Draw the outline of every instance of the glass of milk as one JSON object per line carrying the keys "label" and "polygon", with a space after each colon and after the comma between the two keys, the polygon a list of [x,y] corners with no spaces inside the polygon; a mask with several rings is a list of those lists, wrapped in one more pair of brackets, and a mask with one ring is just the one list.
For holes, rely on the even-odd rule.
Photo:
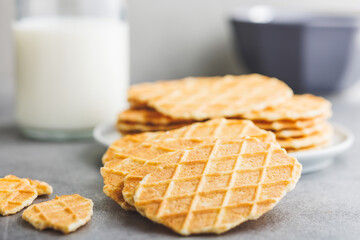
{"label": "glass of milk", "polygon": [[13,25],[15,54],[16,96],[16,119],[21,132],[27,136],[39,139],[72,139],[90,137],[94,127],[101,122],[114,120],[118,112],[126,106],[126,92],[129,84],[128,29],[125,13],[125,3],[121,0],[18,0],[16,6],[16,20]]}

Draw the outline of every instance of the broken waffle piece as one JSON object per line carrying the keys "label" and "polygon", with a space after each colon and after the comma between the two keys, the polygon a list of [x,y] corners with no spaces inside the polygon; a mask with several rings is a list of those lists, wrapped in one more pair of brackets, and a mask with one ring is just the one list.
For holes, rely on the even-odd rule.
{"label": "broken waffle piece", "polygon": [[60,231],[67,234],[76,230],[80,227],[84,225],[89,222],[93,213],[93,204],[92,200],[83,197],[77,194],[72,195],[56,196],[55,199],[37,204],[31,206],[25,210],[22,216],[23,219],[33,225],[37,229],[42,230],[47,228],[51,228]]}
{"label": "broken waffle piece", "polygon": [[37,191],[30,183],[27,179],[18,178],[14,176],[9,176],[11,177],[0,178],[0,214],[4,216],[17,213],[27,206],[31,204],[38,195]]}
{"label": "broken waffle piece", "polygon": [[[30,183],[31,186],[37,190],[38,196],[47,195],[51,195],[53,191],[53,189],[48,183],[41,181],[37,180],[33,180],[29,178],[26,178]],[[19,178],[13,175],[8,175],[4,177],[7,179],[19,179]]]}
{"label": "broken waffle piece", "polygon": [[47,183],[42,181],[36,180],[32,180],[27,178],[32,186],[35,188],[38,193],[39,196],[46,195],[51,195],[53,192],[53,188]]}

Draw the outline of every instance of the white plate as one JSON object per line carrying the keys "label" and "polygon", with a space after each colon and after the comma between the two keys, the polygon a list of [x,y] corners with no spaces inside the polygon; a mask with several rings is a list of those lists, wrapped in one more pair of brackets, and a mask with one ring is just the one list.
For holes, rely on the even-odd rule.
{"label": "white plate", "polygon": [[[300,152],[291,153],[289,154],[297,158],[299,162],[303,165],[303,173],[308,173],[318,171],[327,167],[332,163],[335,157],[347,150],[352,145],[354,141],[354,137],[352,133],[346,128],[338,124],[332,123],[334,127],[334,137],[332,143],[328,146],[324,148],[304,151]],[[117,132],[115,128],[113,123],[104,123],[99,125],[94,129],[93,134],[94,137],[97,142],[107,147],[113,142],[121,137],[121,134]]]}

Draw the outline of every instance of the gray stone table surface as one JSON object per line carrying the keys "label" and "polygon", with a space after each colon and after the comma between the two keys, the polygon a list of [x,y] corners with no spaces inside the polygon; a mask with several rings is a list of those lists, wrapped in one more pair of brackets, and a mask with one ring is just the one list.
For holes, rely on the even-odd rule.
{"label": "gray stone table surface", "polygon": [[[96,144],[93,140],[65,142],[48,142],[34,141],[21,137],[17,132],[12,115],[12,103],[6,94],[0,94],[0,176],[11,174],[43,180],[51,184],[55,192],[49,197],[41,197],[35,201],[36,203],[51,199],[58,195],[78,193],[94,201],[94,214],[90,223],[71,234],[66,236],[51,230],[37,231],[21,219],[21,213],[6,217],[0,217],[0,239],[55,239],[59,238],[76,239],[158,239],[179,238],[179,236],[162,226],[145,219],[135,212],[125,212],[114,202],[102,193],[102,178],[99,172],[101,165],[101,157],[106,149]],[[249,221],[220,236],[206,235],[189,237],[189,239],[202,238],[237,239],[360,239],[360,146],[356,139],[354,146],[344,154],[330,167],[320,172],[303,176],[294,191],[290,192],[274,209],[255,221]],[[335,102],[333,120],[350,128],[358,140],[360,136],[360,105]]]}

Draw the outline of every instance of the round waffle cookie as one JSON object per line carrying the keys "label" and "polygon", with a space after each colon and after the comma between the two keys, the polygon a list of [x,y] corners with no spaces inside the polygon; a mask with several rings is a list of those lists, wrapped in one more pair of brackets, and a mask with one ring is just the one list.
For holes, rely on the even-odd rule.
{"label": "round waffle cookie", "polygon": [[89,199],[87,199],[77,194],[72,195],[66,195],[58,197],[52,200],[32,205],[23,212],[22,218],[26,221],[33,225],[37,229],[42,230],[47,228],[51,228],[62,231],[63,233],[67,233],[72,232],[84,225],[89,221],[93,213],[93,202]]}
{"label": "round waffle cookie", "polygon": [[164,82],[146,83],[132,86],[129,91],[129,101],[144,103],[148,106],[165,115],[173,118],[197,120],[209,119],[219,117],[230,117],[237,116],[252,111],[259,111],[269,107],[277,105],[289,99],[293,94],[291,89],[284,83],[277,79],[255,74],[249,75],[216,77],[206,77],[198,78],[192,77],[183,79]]}
{"label": "round waffle cookie", "polygon": [[309,119],[322,115],[328,114],[331,110],[331,103],[325,99],[321,97],[316,96],[309,94],[305,94],[303,95],[295,95],[291,98],[284,102],[274,107],[270,107],[260,111],[254,111],[243,114],[242,117],[247,119],[254,120],[259,120],[274,121],[288,119],[288,120]]}
{"label": "round waffle cookie", "polygon": [[314,146],[320,145],[327,141],[331,139],[333,134],[333,130],[332,126],[328,123],[326,123],[323,130],[314,133],[310,135],[294,138],[277,138],[278,143],[284,148],[287,149],[301,149],[309,147]]}
{"label": "round waffle cookie", "polygon": [[[100,170],[104,180],[104,193],[121,205],[125,209],[132,209],[124,200],[122,192],[124,185],[124,179],[128,173],[141,167],[147,162],[162,154],[173,151],[190,147],[201,144],[204,139],[223,138],[241,138],[247,136],[255,137],[263,141],[277,144],[274,134],[268,131],[263,130],[255,126],[251,121],[245,120],[214,119],[206,122],[197,123],[178,129],[166,132],[146,133],[129,136],[120,139],[112,144],[104,155],[103,158],[104,167]],[[131,189],[130,193],[134,192]]]}
{"label": "round waffle cookie", "polygon": [[226,140],[218,139],[214,143],[187,150],[178,151],[161,155],[158,159],[163,158],[167,164],[161,165],[139,183],[134,197],[136,209],[143,215],[154,221],[162,224],[183,235],[188,235],[196,233],[222,233],[250,219],[256,219],[274,207],[286,193],[294,188],[301,174],[301,166],[295,158],[291,157],[282,149],[273,144],[265,143],[253,138],[247,138],[239,140]]}

